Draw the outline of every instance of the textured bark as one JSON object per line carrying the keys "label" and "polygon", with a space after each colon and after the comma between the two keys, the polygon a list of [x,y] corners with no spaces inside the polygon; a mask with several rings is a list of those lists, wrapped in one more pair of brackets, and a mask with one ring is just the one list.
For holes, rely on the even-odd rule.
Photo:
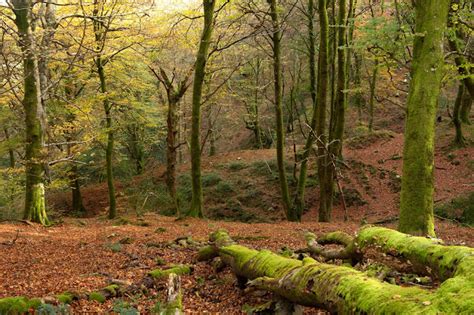
{"label": "textured bark", "polygon": [[434,168],[434,152],[435,118],[437,107],[437,100],[439,95],[444,63],[443,46],[444,33],[447,20],[450,0],[435,1],[421,0],[416,2],[416,35],[414,41],[414,54],[407,107],[404,150],[403,155],[403,168],[399,228],[401,232],[417,235],[435,235],[434,228],[433,202],[434,188],[433,172]]}
{"label": "textured bark", "polygon": [[191,170],[192,182],[192,199],[190,208],[186,215],[193,217],[202,217],[203,198],[201,176],[201,150],[200,145],[201,107],[202,93],[209,48],[214,25],[214,11],[216,0],[203,0],[204,14],[204,26],[198,51],[195,66],[192,102],[192,119],[191,142],[191,160],[192,166]]}
{"label": "textured bark", "polygon": [[210,240],[215,250],[224,262],[231,267],[238,278],[252,280],[249,284],[275,293],[294,303],[323,308],[335,313],[347,314],[352,313],[379,314],[405,314],[470,313],[474,312],[472,297],[474,290],[474,249],[468,247],[439,245],[437,240],[420,237],[415,237],[384,228],[374,227],[362,228],[357,237],[358,245],[364,247],[375,246],[384,252],[395,252],[405,256],[412,261],[430,267],[441,275],[440,279],[445,280],[437,290],[427,290],[417,287],[402,287],[380,281],[352,268],[321,263],[307,257],[302,261],[283,257],[266,250],[259,251],[235,244],[226,232],[221,230],[212,234]]}
{"label": "textured bark", "polygon": [[40,88],[37,74],[38,72],[38,64],[35,56],[36,48],[29,20],[32,9],[32,2],[29,0],[14,0],[12,3],[15,16],[15,23],[17,27],[19,36],[19,45],[23,55],[24,87],[24,97],[22,102],[25,114],[26,137],[25,144],[26,176],[25,199],[24,219],[40,223],[44,225],[49,224],[46,209],[44,193],[44,170],[43,166],[44,160],[43,152],[44,146],[43,140],[44,134],[44,128],[42,118],[42,108],[39,100]]}
{"label": "textured bark", "polygon": [[277,0],[270,0],[270,14],[272,21],[272,32],[271,36],[273,52],[274,91],[274,100],[276,124],[276,142],[277,160],[279,179],[282,198],[282,203],[286,216],[289,221],[297,221],[298,219],[294,208],[291,203],[285,167],[285,133],[283,120],[282,99],[282,76],[281,53],[281,40],[282,36],[280,19],[279,14],[279,9],[277,4]]}

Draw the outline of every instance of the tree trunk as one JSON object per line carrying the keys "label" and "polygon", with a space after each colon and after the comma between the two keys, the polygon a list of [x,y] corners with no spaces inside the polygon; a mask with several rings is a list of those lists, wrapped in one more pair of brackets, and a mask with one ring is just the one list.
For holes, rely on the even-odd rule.
{"label": "tree trunk", "polygon": [[418,287],[403,287],[380,281],[352,268],[321,263],[311,258],[300,260],[283,257],[266,250],[259,251],[235,244],[226,232],[221,230],[213,233],[210,238],[213,249],[241,280],[252,280],[249,284],[275,293],[296,304],[323,308],[333,313],[392,314],[431,314],[444,313],[457,314],[462,313],[469,314],[474,312],[474,305],[471,298],[474,286],[474,250],[468,247],[439,245],[437,240],[420,237],[414,237],[389,229],[377,227],[367,227],[360,231],[355,243],[363,248],[373,246],[387,253],[400,254],[416,264],[427,266],[436,272],[441,280],[445,280],[437,290],[429,290]]}
{"label": "tree trunk", "polygon": [[191,142],[191,160],[192,166],[191,170],[192,184],[192,199],[190,208],[186,215],[193,217],[203,217],[202,207],[203,198],[201,176],[201,157],[200,138],[201,116],[201,104],[203,85],[206,72],[206,65],[208,58],[208,53],[214,25],[214,11],[216,0],[203,0],[204,14],[204,26],[197,55],[195,67],[193,88],[192,105],[192,119]]}
{"label": "tree trunk", "polygon": [[434,167],[434,151],[435,119],[444,63],[443,48],[444,33],[447,20],[450,0],[444,0],[436,1],[420,0],[416,2],[416,35],[414,41],[414,54],[407,107],[404,150],[403,155],[403,168],[399,228],[401,232],[417,235],[435,235],[434,228],[433,201],[434,189],[433,171]]}
{"label": "tree trunk", "polygon": [[469,125],[471,124],[469,116],[472,106],[473,99],[470,94],[465,91],[463,94],[460,111],[460,119],[462,123]]}
{"label": "tree trunk", "polygon": [[327,0],[319,0],[320,39],[319,58],[318,76],[317,123],[316,136],[318,161],[317,159],[318,174],[320,185],[319,214],[319,222],[328,222],[331,218],[331,207],[328,208],[328,203],[332,203],[332,200],[328,200],[328,195],[333,196],[330,190],[334,187],[328,186],[328,182],[326,179],[327,175],[325,171],[327,169],[326,162],[326,151],[325,146],[327,145],[326,128],[326,114],[328,90],[329,72],[329,65],[328,61],[329,51],[328,39],[329,29],[327,9]]}
{"label": "tree trunk", "polygon": [[270,14],[272,21],[272,33],[271,37],[273,45],[273,59],[274,81],[274,97],[275,107],[276,129],[276,142],[277,160],[280,186],[282,197],[282,203],[286,216],[289,221],[297,221],[298,219],[291,203],[287,179],[285,167],[285,133],[283,125],[282,94],[281,44],[282,35],[279,14],[279,9],[277,4],[277,0],[270,0]]}
{"label": "tree trunk", "polygon": [[10,135],[7,127],[4,127],[5,140],[7,141],[8,145],[9,161],[9,165],[11,169],[15,168],[15,165],[16,163],[14,151],[11,146],[10,139]]}
{"label": "tree trunk", "polygon": [[32,8],[32,4],[31,0],[13,0],[12,3],[15,16],[15,23],[17,27],[20,38],[19,45],[23,55],[24,79],[24,94],[23,105],[25,113],[26,139],[25,151],[26,169],[26,177],[25,200],[24,219],[47,225],[49,221],[46,213],[44,183],[44,170],[43,166],[44,158],[42,150],[44,149],[43,142],[44,127],[42,123],[42,109],[39,100],[40,95],[38,77],[37,78],[38,65],[35,55],[36,49],[34,39],[30,25],[29,18]]}
{"label": "tree trunk", "polygon": [[373,130],[374,112],[375,108],[376,90],[378,73],[379,69],[378,64],[378,62],[375,58],[372,73],[369,83],[370,88],[369,107],[369,121],[368,126],[369,132],[372,132]]}
{"label": "tree trunk", "polygon": [[452,51],[456,53],[455,58],[455,63],[457,67],[459,74],[463,77],[462,82],[464,83],[467,90],[471,96],[471,98],[474,98],[474,78],[473,74],[469,65],[470,64],[461,48],[459,43],[466,42],[465,37],[459,27],[459,23],[457,14],[460,9],[460,0],[451,0],[448,23],[448,27],[454,28],[454,34],[447,36],[448,38],[449,47]]}
{"label": "tree trunk", "polygon": [[109,219],[113,219],[117,216],[116,203],[114,182],[113,169],[113,161],[114,139],[114,132],[112,128],[112,122],[111,109],[112,109],[107,96],[107,88],[104,68],[102,59],[100,55],[96,59],[96,63],[100,81],[100,90],[102,94],[104,94],[103,106],[105,114],[106,120],[107,139],[106,152],[106,172],[108,188],[109,200]]}
{"label": "tree trunk", "polygon": [[309,47],[308,51],[309,59],[310,85],[310,91],[312,103],[312,116],[310,126],[311,129],[306,139],[305,145],[302,153],[299,177],[295,201],[295,211],[297,220],[300,221],[305,207],[305,195],[308,161],[314,142],[317,119],[317,97],[316,92],[317,88],[316,75],[316,46],[315,48],[316,41],[314,25],[314,14],[315,10],[314,5],[314,0],[308,0],[308,8],[307,12],[308,18],[308,37]]}
{"label": "tree trunk", "polygon": [[462,147],[465,146],[464,138],[462,132],[462,123],[460,117],[460,111],[462,103],[464,96],[465,93],[469,94],[466,90],[465,92],[464,84],[461,82],[458,88],[458,91],[454,106],[453,113],[453,123],[455,127],[455,137],[454,141],[455,145]]}
{"label": "tree trunk", "polygon": [[347,100],[346,92],[347,84],[347,68],[346,63],[347,59],[346,52],[346,37],[347,33],[346,28],[346,0],[339,0],[338,23],[337,21],[338,29],[337,72],[337,86],[334,110],[334,117],[330,119],[334,121],[334,126],[332,134],[330,138],[331,146],[331,152],[336,159],[342,156],[342,147],[345,119],[345,112]]}
{"label": "tree trunk", "polygon": [[176,101],[169,96],[168,104],[167,125],[167,161],[166,184],[170,195],[173,200],[176,210],[177,214],[179,215],[178,201],[176,183],[176,176],[177,154],[177,147],[176,138],[178,134],[177,126],[178,122],[178,102],[174,102]]}

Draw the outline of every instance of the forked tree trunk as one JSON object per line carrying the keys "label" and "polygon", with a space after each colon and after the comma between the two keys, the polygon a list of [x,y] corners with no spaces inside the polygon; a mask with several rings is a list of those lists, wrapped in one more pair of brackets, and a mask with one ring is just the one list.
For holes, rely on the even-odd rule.
{"label": "forked tree trunk", "polygon": [[214,12],[216,0],[203,0],[204,14],[204,26],[197,55],[195,67],[193,88],[192,105],[192,119],[191,142],[191,155],[192,199],[190,208],[186,215],[193,217],[203,217],[203,197],[201,177],[201,148],[200,139],[201,117],[201,105],[203,85],[210,43],[214,26]]}
{"label": "forked tree trunk", "polygon": [[403,160],[403,166],[399,228],[401,232],[417,235],[435,235],[433,211],[434,181],[433,173],[434,169],[434,151],[435,119],[441,80],[443,76],[444,53],[443,49],[444,33],[447,21],[450,1],[446,0],[433,1],[425,0],[418,0],[416,4],[416,29],[414,43],[413,61],[410,86],[407,106]]}
{"label": "forked tree trunk", "polygon": [[259,251],[235,244],[226,232],[221,230],[210,235],[211,248],[233,271],[242,282],[248,279],[250,285],[273,292],[296,304],[323,308],[334,313],[348,314],[352,313],[373,314],[437,314],[441,313],[452,314],[470,314],[474,312],[472,297],[474,286],[474,249],[468,247],[440,245],[438,240],[411,236],[389,229],[377,227],[362,228],[353,242],[354,250],[362,251],[369,246],[377,248],[383,252],[401,256],[417,265],[422,265],[431,269],[434,275],[444,281],[437,290],[423,289],[419,287],[403,287],[380,281],[350,267],[325,264],[310,258],[299,260],[283,257],[266,250]]}
{"label": "forked tree trunk", "polygon": [[38,64],[35,56],[36,50],[33,36],[29,20],[32,9],[32,4],[31,0],[13,0],[12,3],[15,16],[15,23],[17,27],[19,35],[19,45],[23,55],[24,87],[24,94],[23,105],[25,113],[26,139],[25,144],[26,176],[25,199],[24,219],[47,225],[49,221],[46,213],[43,163],[45,158],[42,153],[43,145],[44,127],[42,121],[42,108],[40,102],[39,79],[37,75],[38,71]]}

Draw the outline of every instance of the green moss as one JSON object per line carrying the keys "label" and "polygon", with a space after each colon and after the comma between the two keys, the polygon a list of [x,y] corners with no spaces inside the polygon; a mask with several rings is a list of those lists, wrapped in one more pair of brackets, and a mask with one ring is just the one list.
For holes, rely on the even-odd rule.
{"label": "green moss", "polygon": [[185,275],[189,274],[193,271],[192,270],[191,266],[187,265],[177,265],[168,269],[162,270],[164,269],[156,269],[152,271],[148,272],[150,273],[148,274],[154,278],[163,278],[168,276],[169,274],[174,273],[178,275]]}
{"label": "green moss", "polygon": [[69,292],[63,292],[56,297],[59,302],[63,304],[68,304],[72,303],[73,300],[75,296],[73,293]]}
{"label": "green moss", "polygon": [[36,309],[43,303],[38,299],[29,299],[25,297],[8,297],[6,298],[0,299],[0,314],[21,314],[29,312],[30,309]]}
{"label": "green moss", "polygon": [[211,259],[217,256],[217,252],[215,248],[212,246],[205,246],[201,248],[200,248],[198,253],[197,256],[197,260],[200,261],[206,261]]}
{"label": "green moss", "polygon": [[[435,260],[441,265],[451,264],[456,266],[455,277],[444,281],[436,292],[416,287],[403,287],[382,282],[350,267],[331,265],[320,263],[310,258],[306,258],[302,261],[282,257],[266,250],[258,251],[234,244],[225,231],[217,231],[211,235],[210,240],[216,243],[222,260],[233,267],[235,274],[250,279],[254,279],[266,289],[273,291],[287,299],[303,305],[327,305],[334,313],[397,314],[474,314],[474,249],[456,246],[441,246],[438,241],[426,238],[409,236],[386,228],[370,227],[362,229],[357,240],[364,246],[371,244],[388,244],[382,250],[396,249],[407,256],[412,252],[424,252],[423,256],[428,266],[436,266]],[[441,255],[441,248],[445,250],[446,255]],[[419,250],[413,248],[420,245]]]}
{"label": "green moss", "polygon": [[96,301],[100,303],[104,303],[106,300],[105,296],[102,294],[98,292],[91,292],[89,295],[89,300],[92,301]]}
{"label": "green moss", "polygon": [[474,192],[472,192],[453,199],[446,203],[436,206],[434,210],[435,214],[444,218],[452,219],[468,225],[474,226]]}

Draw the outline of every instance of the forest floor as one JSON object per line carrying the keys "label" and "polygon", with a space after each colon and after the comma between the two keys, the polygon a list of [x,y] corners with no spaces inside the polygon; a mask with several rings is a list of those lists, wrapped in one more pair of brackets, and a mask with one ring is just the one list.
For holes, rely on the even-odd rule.
{"label": "forest floor", "polygon": [[[344,223],[342,206],[336,203],[333,223],[317,223],[317,189],[311,186],[308,193],[310,209],[304,216],[303,223],[291,223],[278,220],[278,215],[273,218],[276,222],[260,223],[229,222],[201,219],[188,219],[177,221],[173,218],[153,213],[144,213],[138,217],[131,211],[124,213],[121,220],[110,221],[105,218],[106,195],[104,185],[98,185],[84,189],[85,204],[99,215],[91,218],[64,218],[53,226],[48,228],[20,223],[0,224],[0,297],[12,296],[45,297],[68,291],[87,292],[100,289],[107,285],[109,279],[118,279],[136,282],[143,278],[150,270],[173,264],[185,263],[194,265],[193,274],[183,277],[184,306],[187,312],[200,313],[204,312],[234,314],[242,313],[244,305],[255,305],[267,301],[269,296],[260,292],[248,293],[238,289],[235,278],[228,269],[216,275],[209,263],[195,263],[196,248],[171,244],[177,237],[190,236],[196,241],[206,241],[210,232],[224,227],[241,244],[255,248],[279,251],[284,247],[299,249],[305,246],[303,234],[307,229],[319,235],[326,232],[340,230],[353,234],[364,223],[386,222],[381,225],[396,227],[402,160],[403,137],[401,133],[393,132],[376,138],[355,137],[348,141],[344,154],[349,170],[343,172],[342,184],[347,190],[349,221]],[[474,191],[474,147],[454,149],[449,146],[452,134],[448,122],[440,130],[435,160],[436,204],[448,203],[455,198]],[[251,177],[252,170],[224,171],[219,165],[235,162],[251,164],[260,161],[267,161],[274,158],[274,150],[232,152],[205,159],[204,171],[219,171],[220,176],[227,178]],[[473,229],[450,220],[436,218],[436,234],[448,244],[474,246],[474,236]],[[156,291],[147,296],[131,296],[126,299],[144,314],[149,313],[157,301],[164,297],[164,291]],[[71,305],[74,313],[94,312],[103,313],[112,310],[114,301],[110,300],[103,304],[82,300]],[[272,211],[279,212],[277,192],[256,179],[251,184],[262,191],[261,195],[253,195],[253,199],[265,198],[269,200]],[[125,197],[119,184],[122,212],[126,206]],[[306,309],[305,313],[317,314],[322,311]],[[185,172],[188,166],[184,165],[180,171]],[[160,177],[159,170],[155,172],[155,177]]]}

